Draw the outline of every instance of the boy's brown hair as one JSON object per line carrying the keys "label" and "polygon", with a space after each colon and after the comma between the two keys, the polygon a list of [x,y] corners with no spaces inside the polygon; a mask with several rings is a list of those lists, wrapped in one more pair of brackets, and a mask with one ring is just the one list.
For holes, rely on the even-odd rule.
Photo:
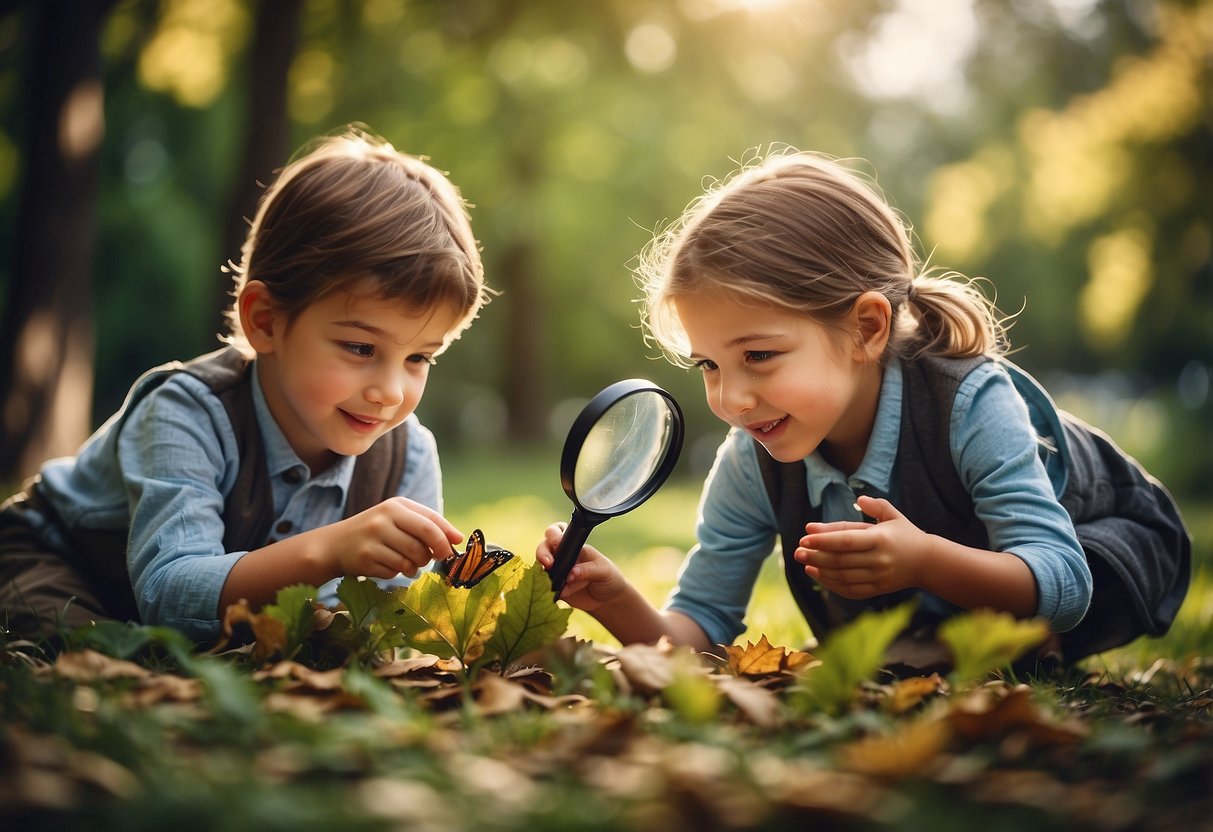
{"label": "boy's brown hair", "polygon": [[[389,143],[354,126],[339,135],[320,138],[286,166],[262,197],[244,244],[240,265],[228,264],[236,279],[235,297],[250,280],[265,282],[275,303],[291,320],[319,298],[370,279],[379,296],[427,311],[447,303],[463,313],[447,340],[454,340],[469,325],[488,298],[481,259],[465,203],[456,187],[440,172],[421,159],[397,151]],[[235,303],[226,313],[231,333],[223,339],[251,359],[253,355],[242,329]]]}

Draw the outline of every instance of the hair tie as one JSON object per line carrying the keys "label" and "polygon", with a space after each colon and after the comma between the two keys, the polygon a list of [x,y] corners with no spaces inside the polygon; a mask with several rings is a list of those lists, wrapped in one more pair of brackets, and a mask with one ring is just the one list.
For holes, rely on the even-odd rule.
{"label": "hair tie", "polygon": [[916,302],[918,294],[918,289],[913,280],[911,280],[907,293],[907,301],[912,302]]}

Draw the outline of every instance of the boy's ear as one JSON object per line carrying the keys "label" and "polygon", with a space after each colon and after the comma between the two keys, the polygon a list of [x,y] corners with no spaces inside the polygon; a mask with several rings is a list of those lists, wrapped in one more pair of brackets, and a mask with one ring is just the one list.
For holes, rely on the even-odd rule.
{"label": "boy's ear", "polygon": [[888,300],[881,292],[869,291],[860,295],[853,305],[851,312],[851,322],[856,333],[855,345],[858,357],[868,360],[877,360],[883,355],[891,334],[892,309]]}
{"label": "boy's ear", "polygon": [[274,305],[273,299],[266,284],[260,281],[249,281],[241,290],[238,300],[239,317],[244,334],[251,347],[259,354],[272,352],[275,327],[280,325],[280,317]]}

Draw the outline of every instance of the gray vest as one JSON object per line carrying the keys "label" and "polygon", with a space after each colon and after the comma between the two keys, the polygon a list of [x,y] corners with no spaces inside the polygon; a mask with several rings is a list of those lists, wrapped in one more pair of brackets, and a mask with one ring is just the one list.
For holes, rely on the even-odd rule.
{"label": "gray vest", "polygon": [[[1191,574],[1191,541],[1170,493],[1103,434],[1064,411],[1059,411],[1071,458],[1066,489],[1060,500],[1071,516],[1095,583],[1091,607],[1079,625],[1060,636],[1067,661],[1124,644],[1142,634],[1161,635],[1169,628],[1186,593]],[[948,424],[959,383],[987,358],[947,359],[927,357],[903,364],[903,399],[898,451],[894,469],[898,478],[899,510],[920,529],[969,546],[988,550],[989,537],[951,460]],[[818,640],[865,609],[892,607],[914,593],[907,590],[859,602],[838,597],[811,580],[793,556],[806,523],[821,521],[820,508],[809,503],[804,462],[778,463],[759,446],[755,451],[780,532],[786,576],[794,597]],[[939,623],[920,613],[910,628],[920,631]]]}
{"label": "gray vest", "polygon": [[[185,362],[174,361],[149,370],[135,382],[124,406],[124,413],[129,413],[136,403],[176,372],[186,372],[205,382],[222,403],[230,419],[236,438],[239,462],[236,479],[225,499],[223,543],[226,551],[253,550],[264,545],[274,519],[271,485],[253,401],[250,369],[252,365],[230,346]],[[69,530],[72,552],[68,560],[93,583],[100,598],[114,618],[134,620],[138,617],[126,564],[128,531]],[[403,474],[407,451],[407,426],[402,425],[375,443],[357,459],[348,490],[344,516],[348,518],[396,494]],[[36,484],[30,491],[40,510],[46,510],[46,501],[36,498]],[[113,429],[121,430],[122,421]]]}

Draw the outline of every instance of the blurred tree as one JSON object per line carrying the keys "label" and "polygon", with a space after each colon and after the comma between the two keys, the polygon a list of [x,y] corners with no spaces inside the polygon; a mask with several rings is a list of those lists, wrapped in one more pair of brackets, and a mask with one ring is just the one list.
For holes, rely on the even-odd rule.
{"label": "blurred tree", "polygon": [[100,149],[105,130],[98,44],[102,23],[114,0],[44,0],[19,10],[29,28],[25,52],[23,105],[25,109],[22,176],[18,198],[17,224],[3,317],[0,324],[0,481],[11,482],[34,471],[43,459],[73,452],[88,429],[88,410],[93,378],[92,260]]}
{"label": "blurred tree", "polygon": [[[275,0],[260,3],[256,13],[255,30],[247,62],[247,106],[246,127],[242,145],[242,160],[231,186],[231,196],[225,214],[225,229],[219,262],[231,259],[238,264],[242,245],[262,192],[262,186],[271,180],[273,171],[282,166],[289,151],[290,124],[287,115],[287,82],[289,69],[295,56],[303,0]],[[227,331],[222,313],[230,303],[231,286],[222,281],[216,281],[218,291],[213,306],[219,312],[214,321],[217,332]]]}

